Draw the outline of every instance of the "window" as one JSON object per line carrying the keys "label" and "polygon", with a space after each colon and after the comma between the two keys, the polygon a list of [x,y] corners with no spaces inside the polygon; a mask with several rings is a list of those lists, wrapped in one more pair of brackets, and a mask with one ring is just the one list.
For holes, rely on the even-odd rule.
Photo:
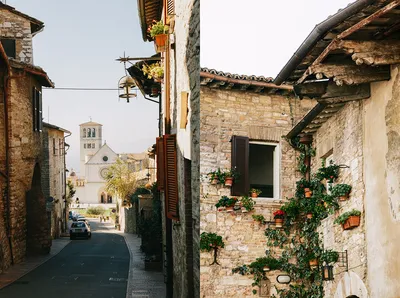
{"label": "window", "polygon": [[92,137],[96,137],[96,130],[94,127],[92,130]]}
{"label": "window", "polygon": [[279,199],[279,143],[257,142],[249,141],[249,137],[233,136],[232,141],[232,167],[236,169],[239,173],[239,178],[234,184],[231,190],[232,194],[237,196],[248,195],[250,188],[256,188],[262,191],[260,197]]}
{"label": "window", "polygon": [[83,130],[83,137],[86,137],[87,135],[87,131],[85,127]]}
{"label": "window", "polygon": [[84,149],[86,149],[86,144],[84,144]]}
{"label": "window", "polygon": [[95,149],[95,143],[92,143],[92,149]]}
{"label": "window", "polygon": [[54,137],[53,140],[53,155],[56,155],[56,141]]}
{"label": "window", "polygon": [[7,56],[8,57],[12,58],[16,58],[16,40],[14,39],[0,39],[2,45]]}
{"label": "window", "polygon": [[87,137],[90,138],[91,136],[91,130],[89,127],[88,129],[87,132],[88,130]]}
{"label": "window", "polygon": [[33,130],[36,131],[41,132],[42,130],[42,93],[34,87],[33,86],[32,93],[32,99],[33,119]]}
{"label": "window", "polygon": [[88,144],[87,145],[87,149],[91,149],[91,143],[90,143]]}

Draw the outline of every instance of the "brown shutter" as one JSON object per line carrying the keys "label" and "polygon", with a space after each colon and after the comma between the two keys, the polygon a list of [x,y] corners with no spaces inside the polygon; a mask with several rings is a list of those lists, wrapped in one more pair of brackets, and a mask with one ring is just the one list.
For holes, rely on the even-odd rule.
{"label": "brown shutter", "polygon": [[249,141],[248,137],[238,136],[232,136],[232,151],[231,153],[232,157],[231,164],[232,168],[236,168],[236,170],[239,174],[239,178],[235,180],[231,189],[231,194],[235,196],[241,196],[248,195],[250,186],[249,185],[249,172],[248,174],[249,166]]}
{"label": "brown shutter", "polygon": [[164,142],[165,164],[165,191],[166,205],[167,217],[174,220],[179,220],[178,211],[178,194],[177,171],[177,163],[176,140],[176,135],[164,135]]}
{"label": "brown shutter", "polygon": [[159,136],[156,140],[156,148],[157,168],[157,182],[158,190],[164,190],[165,180],[165,172],[164,151],[163,138]]}

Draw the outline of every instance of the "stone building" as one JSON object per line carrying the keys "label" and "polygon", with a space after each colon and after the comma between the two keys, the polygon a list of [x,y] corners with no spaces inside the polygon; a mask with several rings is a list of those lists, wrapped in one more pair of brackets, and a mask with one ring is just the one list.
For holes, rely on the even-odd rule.
{"label": "stone building", "polygon": [[[200,145],[201,149],[200,158],[201,191],[200,208],[200,232],[210,232],[222,236],[226,248],[219,250],[217,261],[221,266],[213,264],[213,253],[201,252],[201,297],[252,297],[252,278],[232,273],[233,268],[253,261],[259,257],[265,256],[266,245],[265,226],[254,221],[252,214],[261,214],[269,221],[273,220],[272,212],[277,211],[285,198],[293,196],[294,187],[296,179],[296,161],[298,154],[282,136],[289,132],[293,124],[312,108],[312,102],[308,100],[301,101],[294,96],[292,86],[284,85],[278,86],[272,83],[272,78],[231,74],[203,68],[200,74],[201,78]],[[259,198],[255,199],[255,212],[239,213],[218,212],[215,205],[222,196],[243,196],[249,193],[250,187],[262,190]],[[240,177],[234,188],[211,184],[207,174],[218,169],[224,170],[236,167]],[[276,284],[277,271],[268,275],[271,288]]]}
{"label": "stone building", "polygon": [[164,70],[164,75],[161,84],[145,76],[140,68],[152,61],[142,61],[128,70],[136,84],[144,95],[155,96],[159,98],[160,110],[160,136],[157,140],[157,180],[163,203],[164,212],[163,225],[164,262],[167,287],[167,297],[198,297],[200,284],[199,279],[199,176],[199,103],[200,90],[199,77],[199,39],[200,0],[179,1],[139,0],[138,5],[140,22],[144,41],[152,41],[147,30],[154,20],[161,20],[169,26],[167,46],[157,48],[158,54],[152,58],[160,60]]}
{"label": "stone building", "polygon": [[0,178],[0,192],[2,196],[0,203],[1,216],[0,221],[0,272],[12,264],[22,262],[28,253],[49,252],[51,245],[50,231],[47,227],[48,221],[46,211],[46,203],[41,184],[42,152],[41,136],[43,127],[42,122],[42,86],[53,87],[54,85],[42,69],[31,64],[33,55],[31,45],[33,36],[43,27],[43,23],[18,11],[7,5],[0,3],[0,111]]}
{"label": "stone building", "polygon": [[60,237],[61,233],[66,231],[67,227],[67,218],[66,191],[66,145],[65,138],[71,135],[69,131],[54,125],[47,123],[43,123],[42,142],[42,146],[43,152],[42,157],[42,182],[43,194],[47,201],[47,212],[51,228],[51,235],[53,239]]}
{"label": "stone building", "polygon": [[[348,250],[348,271],[334,264],[334,280],[324,284],[325,297],[343,298],[348,297],[399,297],[400,286],[397,280],[400,275],[400,266],[397,251],[399,244],[399,209],[400,203],[399,174],[399,92],[400,88],[399,69],[400,32],[398,26],[400,9],[398,1],[364,1],[358,0],[329,18],[314,29],[275,79],[276,84],[287,83],[295,85],[296,95],[315,98],[314,108],[298,122],[286,136],[289,140],[302,133],[312,135],[316,154],[312,162],[314,168],[320,166],[320,158],[329,159],[342,166],[338,182],[352,185],[349,201],[340,202],[340,210],[324,220],[321,230],[325,247],[341,252]],[[340,214],[354,208],[362,212],[360,226],[345,232],[340,225],[334,225],[333,221]]]}

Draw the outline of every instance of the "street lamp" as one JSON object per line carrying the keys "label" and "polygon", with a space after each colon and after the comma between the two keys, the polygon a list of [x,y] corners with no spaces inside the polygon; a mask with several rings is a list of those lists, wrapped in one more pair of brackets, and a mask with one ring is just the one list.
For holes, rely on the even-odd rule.
{"label": "street lamp", "polygon": [[126,75],[119,80],[118,84],[118,88],[119,98],[123,98],[127,100],[127,103],[129,103],[130,98],[134,98],[137,96],[136,93],[131,93],[131,89],[135,87],[136,87],[136,85],[132,77],[127,75]]}

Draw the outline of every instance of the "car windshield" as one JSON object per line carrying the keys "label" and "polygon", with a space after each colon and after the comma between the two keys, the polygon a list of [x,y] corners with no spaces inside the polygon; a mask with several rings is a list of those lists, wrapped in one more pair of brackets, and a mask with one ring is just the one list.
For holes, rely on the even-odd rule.
{"label": "car windshield", "polygon": [[72,223],[71,228],[83,228],[85,227],[85,223],[83,222],[78,222],[76,223]]}

